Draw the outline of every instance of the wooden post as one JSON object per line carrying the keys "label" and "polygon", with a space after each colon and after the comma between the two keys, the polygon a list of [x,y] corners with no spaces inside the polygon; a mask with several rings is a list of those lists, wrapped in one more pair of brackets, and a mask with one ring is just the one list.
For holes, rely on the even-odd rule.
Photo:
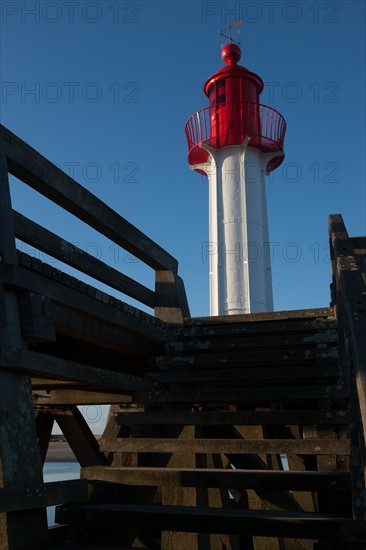
{"label": "wooden post", "polygon": [[[229,496],[229,491],[225,488],[198,488],[196,489],[197,495],[197,506],[201,507],[224,508],[228,509],[232,508],[232,503]],[[235,535],[221,534],[216,534],[198,533],[198,543],[199,550],[222,550],[223,547],[229,550],[240,550],[239,538]],[[209,468],[224,469],[223,460],[223,455],[217,454],[196,454],[196,468]],[[200,439],[205,437],[205,432],[204,427],[197,425],[195,431],[195,438]]]}
{"label": "wooden post", "polygon": [[[198,534],[193,532],[189,533],[184,533],[176,531],[162,531],[161,548],[168,550],[184,550],[188,548],[194,550],[199,549],[198,540]],[[195,488],[169,487],[164,486],[162,490],[162,505],[196,506],[196,492]],[[195,468],[195,454],[188,455],[184,454],[175,453],[171,456],[168,467],[173,468]],[[182,439],[189,439],[194,437],[194,426],[185,426],[182,431],[180,437]]]}
{"label": "wooden post", "polygon": [[54,418],[51,412],[47,410],[40,410],[36,412],[36,428],[39,448],[41,457],[42,465],[44,464],[46,457],[48,449],[51,436],[52,430],[54,423]]}
{"label": "wooden post", "polygon": [[[366,305],[365,282],[359,267],[352,241],[349,237],[341,215],[329,215],[329,237],[335,287],[336,312],[339,325],[339,353],[341,373],[350,384],[352,398],[351,403],[351,437],[352,441],[351,472],[352,477],[354,514],[357,519],[364,522],[366,518],[366,386]],[[356,250],[364,251],[362,247]],[[361,245],[363,247],[364,243],[363,238]],[[356,246],[361,246],[353,241]]]}
{"label": "wooden post", "polygon": [[16,252],[14,226],[14,223],[11,204],[7,162],[6,158],[0,150],[0,230],[0,263],[16,264]]}
{"label": "wooden post", "polygon": [[[24,487],[24,494],[30,485],[43,483],[41,459],[37,443],[31,381],[30,376],[0,369],[0,487],[11,489],[15,485]],[[2,550],[24,550],[41,547],[48,539],[46,510],[41,508],[0,514],[0,546]],[[2,264],[16,264],[16,252],[6,158],[0,153],[0,270]],[[0,285],[0,310],[2,317],[0,321],[0,346],[9,349],[26,347],[21,332],[17,296],[15,292]]]}
{"label": "wooden post", "polygon": [[59,409],[54,413],[54,417],[65,437],[81,466],[102,465],[107,465],[108,462],[105,456],[99,449],[99,445],[95,437],[76,405],[65,407],[63,410]]}
{"label": "wooden post", "polygon": [[184,317],[189,317],[190,315],[188,304],[183,282],[179,276],[171,271],[165,270],[156,270],[155,287],[155,316],[168,323],[183,324]]}

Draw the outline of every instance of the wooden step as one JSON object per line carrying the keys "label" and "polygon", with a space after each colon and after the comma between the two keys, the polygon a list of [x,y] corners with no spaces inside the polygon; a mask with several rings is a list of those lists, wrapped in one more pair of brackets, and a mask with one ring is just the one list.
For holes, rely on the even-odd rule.
{"label": "wooden step", "polygon": [[336,361],[338,356],[338,352],[337,348],[313,349],[293,349],[289,348],[284,350],[264,350],[241,352],[236,351],[228,353],[223,352],[219,353],[191,354],[187,355],[165,356],[156,356],[155,361],[156,366],[161,369],[172,367],[206,366],[210,366],[215,367],[225,365],[230,365],[247,366],[251,364],[260,364],[264,365],[273,364],[301,364],[320,361]]}
{"label": "wooden step", "polygon": [[73,502],[83,500],[87,500],[88,495],[87,486],[84,480],[77,479],[58,481],[28,485],[20,485],[14,484],[12,487],[0,488],[0,513],[5,512],[16,512],[20,510],[29,510],[43,507],[54,506],[63,502]]}
{"label": "wooden step", "polygon": [[254,322],[243,322],[235,316],[227,316],[215,322],[215,317],[198,320],[195,319],[185,320],[183,327],[178,332],[178,337],[183,339],[188,338],[206,337],[218,339],[227,336],[254,336],[260,334],[264,336],[270,336],[274,334],[296,334],[305,333],[312,334],[329,330],[333,330],[337,328],[337,321],[334,319],[291,319]]}
{"label": "wooden step", "polygon": [[312,410],[248,411],[198,411],[190,412],[180,411],[158,412],[122,412],[117,414],[117,421],[119,425],[129,426],[158,425],[223,425],[228,426],[241,425],[245,426],[254,425],[326,425],[349,424],[349,411],[342,409],[340,410]]}
{"label": "wooden step", "polygon": [[251,403],[258,406],[262,403],[266,403],[275,401],[294,402],[321,399],[336,399],[348,397],[349,392],[346,386],[300,386],[272,387],[238,388],[201,389],[197,390],[171,389],[162,385],[155,389],[156,390],[136,392],[135,397],[135,403],[151,403],[155,402],[176,403],[245,403]]}
{"label": "wooden step", "polygon": [[201,439],[147,438],[117,438],[113,439],[100,439],[100,450],[104,452],[127,452],[150,453],[190,453],[247,454],[264,454],[336,455],[350,455],[350,441],[346,439],[257,439]]}
{"label": "wooden step", "polygon": [[240,350],[249,350],[269,348],[272,349],[306,347],[304,348],[317,347],[326,347],[336,344],[338,340],[337,330],[335,328],[320,332],[299,334],[288,334],[278,333],[267,335],[261,333],[244,336],[242,334],[228,338],[215,339],[207,337],[206,339],[200,338],[192,338],[170,342],[165,345],[165,351],[170,354],[179,353],[206,353],[210,351],[224,351],[228,353]]}
{"label": "wooden step", "polygon": [[149,532],[160,530],[212,533],[222,533],[244,535],[314,539],[319,539],[339,542],[346,541],[353,526],[352,518],[341,515],[278,511],[211,508],[196,508],[184,506],[115,504],[74,504],[65,506],[61,506],[56,509],[56,521],[88,528],[94,527],[112,528],[119,524],[121,529],[139,528]]}
{"label": "wooden step", "polygon": [[90,466],[81,469],[81,479],[104,481],[126,485],[141,486],[197,487],[206,488],[238,488],[258,490],[278,490],[311,491],[326,490],[330,492],[337,490],[347,491],[351,490],[350,474],[345,472],[308,472],[257,470],[223,469],[192,469],[170,468],[138,467],[118,467]]}
{"label": "wooden step", "polygon": [[241,367],[233,369],[222,367],[218,369],[205,370],[197,369],[182,370],[182,369],[150,373],[145,378],[153,383],[167,383],[171,382],[196,383],[203,382],[206,384],[230,382],[237,384],[244,384],[248,382],[273,383],[296,381],[312,379],[315,380],[324,380],[330,383],[335,381],[339,375],[338,364],[325,365],[315,366],[310,365],[304,366],[298,366],[294,365],[283,367],[252,367],[246,368]]}
{"label": "wooden step", "polygon": [[312,308],[314,309],[290,310],[271,312],[255,313],[234,315],[199,317],[193,317],[184,319],[184,325],[191,326],[209,324],[215,324],[240,323],[245,324],[269,322],[287,322],[296,321],[303,322],[307,320],[335,320],[334,309],[332,308]]}

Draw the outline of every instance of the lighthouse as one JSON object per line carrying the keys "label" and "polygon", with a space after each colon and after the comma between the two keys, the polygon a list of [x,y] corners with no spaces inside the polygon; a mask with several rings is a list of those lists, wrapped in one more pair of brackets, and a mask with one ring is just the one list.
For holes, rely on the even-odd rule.
{"label": "lighthouse", "polygon": [[230,315],[273,311],[273,305],[270,248],[265,183],[265,176],[280,165],[284,158],[284,141],[286,126],[284,118],[275,110],[260,103],[259,96],[263,89],[263,81],[258,75],[238,64],[241,58],[241,48],[230,37],[230,42],[222,48],[221,55],[225,65],[204,83],[204,92],[208,99],[209,106],[194,113],[187,121],[185,128],[188,145],[188,161],[191,168],[208,177],[209,193],[209,242],[205,251],[209,259],[210,285],[210,315]]}

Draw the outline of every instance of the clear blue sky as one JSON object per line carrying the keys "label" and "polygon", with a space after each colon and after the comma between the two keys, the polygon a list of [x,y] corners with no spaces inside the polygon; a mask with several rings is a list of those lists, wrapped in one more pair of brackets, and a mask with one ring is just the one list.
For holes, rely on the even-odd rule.
{"label": "clear blue sky", "polygon": [[[327,247],[327,215],[341,212],[351,235],[365,234],[365,3],[361,1],[316,2],[235,2],[73,1],[2,1],[1,76],[2,80],[1,117],[4,124],[75,178],[178,258],[193,315],[208,315],[208,264],[202,253],[202,244],[208,241],[208,188],[203,178],[188,168],[184,124],[189,115],[206,105],[201,84],[221,66],[219,29],[241,18],[242,64],[261,76],[266,85],[260,100],[283,113],[288,125],[284,165],[275,172],[267,185],[270,237],[273,247],[273,285],[276,310],[328,305],[330,274]],[[152,286],[153,274],[78,222],[19,184],[14,191],[14,206],[132,276]]]}
{"label": "clear blue sky", "polygon": [[[240,39],[243,52],[241,64],[260,75],[266,84],[260,101],[278,110],[287,121],[284,163],[267,183],[270,238],[274,251],[272,267],[275,310],[328,306],[331,275],[327,242],[327,215],[341,212],[351,235],[366,235],[365,160],[365,1],[352,1],[164,2],[154,1],[3,1],[1,5],[1,122],[59,166],[179,259],[180,272],[185,282],[192,315],[208,315],[208,264],[201,251],[208,238],[208,191],[205,179],[188,168],[184,124],[190,115],[206,105],[201,84],[221,66],[219,29],[231,21],[243,20]],[[20,183],[13,182],[13,204],[17,209],[132,277],[153,287],[153,272]]]}

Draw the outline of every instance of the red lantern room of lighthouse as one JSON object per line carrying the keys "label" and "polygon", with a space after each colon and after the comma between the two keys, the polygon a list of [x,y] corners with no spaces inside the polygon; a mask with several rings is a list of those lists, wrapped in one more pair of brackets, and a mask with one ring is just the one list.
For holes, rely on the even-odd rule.
{"label": "red lantern room of lighthouse", "polygon": [[230,43],[222,47],[221,57],[226,64],[204,83],[204,92],[209,101],[209,106],[193,114],[187,121],[185,128],[188,145],[188,162],[192,169],[209,177],[209,240],[207,253],[210,259],[210,315],[238,314],[273,310],[272,288],[265,183],[264,176],[279,166],[284,160],[284,141],[286,126],[284,118],[275,110],[260,103],[259,96],[263,89],[263,81],[259,76],[238,64],[241,57],[241,48],[230,39]]}

